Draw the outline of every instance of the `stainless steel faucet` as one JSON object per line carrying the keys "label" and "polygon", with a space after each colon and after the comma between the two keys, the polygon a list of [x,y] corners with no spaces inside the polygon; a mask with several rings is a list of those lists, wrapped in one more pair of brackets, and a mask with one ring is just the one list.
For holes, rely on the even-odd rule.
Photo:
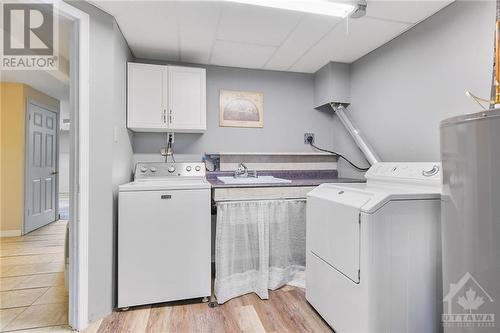
{"label": "stainless steel faucet", "polygon": [[237,169],[234,173],[234,177],[248,177],[248,170],[247,166],[243,163],[240,163]]}
{"label": "stainless steel faucet", "polygon": [[240,163],[237,169],[237,170],[234,171],[234,176],[235,178],[242,177],[257,177],[257,172],[254,170],[249,172],[248,168],[244,163]]}

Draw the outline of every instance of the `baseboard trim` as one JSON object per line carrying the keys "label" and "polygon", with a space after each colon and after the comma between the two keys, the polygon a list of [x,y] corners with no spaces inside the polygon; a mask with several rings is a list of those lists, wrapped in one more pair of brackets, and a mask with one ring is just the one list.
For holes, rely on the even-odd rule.
{"label": "baseboard trim", "polygon": [[4,231],[0,231],[0,237],[17,237],[22,235],[21,230],[2,230]]}

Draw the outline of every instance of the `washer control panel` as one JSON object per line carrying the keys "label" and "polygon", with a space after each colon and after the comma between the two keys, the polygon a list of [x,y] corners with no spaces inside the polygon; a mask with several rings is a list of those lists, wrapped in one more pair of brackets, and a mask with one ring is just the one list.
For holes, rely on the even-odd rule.
{"label": "washer control panel", "polygon": [[202,162],[188,162],[176,163],[154,162],[138,162],[135,167],[135,180],[142,179],[150,179],[182,177],[205,177],[206,173],[205,164]]}

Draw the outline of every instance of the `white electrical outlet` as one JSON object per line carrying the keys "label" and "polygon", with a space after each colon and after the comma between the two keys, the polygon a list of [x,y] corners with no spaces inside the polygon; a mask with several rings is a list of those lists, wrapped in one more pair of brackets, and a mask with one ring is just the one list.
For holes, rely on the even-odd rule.
{"label": "white electrical outlet", "polygon": [[[314,144],[315,140],[315,136],[314,133],[304,133],[304,144]],[[309,138],[313,138],[310,141],[312,142],[309,142]]]}

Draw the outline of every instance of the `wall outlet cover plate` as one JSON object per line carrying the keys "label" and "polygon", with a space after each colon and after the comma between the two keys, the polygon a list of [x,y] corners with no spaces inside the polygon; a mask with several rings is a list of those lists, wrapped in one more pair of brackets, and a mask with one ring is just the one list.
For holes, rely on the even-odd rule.
{"label": "wall outlet cover plate", "polygon": [[311,136],[312,140],[311,142],[313,145],[315,141],[315,137],[314,133],[304,133],[304,144],[309,144],[309,140],[308,140]]}

